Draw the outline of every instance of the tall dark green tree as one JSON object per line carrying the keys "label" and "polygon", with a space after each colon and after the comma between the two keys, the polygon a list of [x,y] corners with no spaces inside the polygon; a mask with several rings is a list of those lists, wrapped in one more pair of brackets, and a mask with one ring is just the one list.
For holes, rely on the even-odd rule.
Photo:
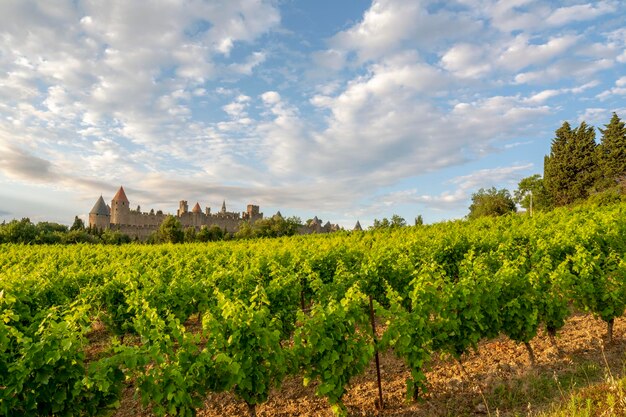
{"label": "tall dark green tree", "polygon": [[621,121],[617,114],[613,113],[612,117],[609,123],[605,125],[605,129],[600,129],[602,135],[600,144],[597,148],[597,159],[599,171],[598,188],[603,189],[610,188],[616,185],[619,180],[623,180],[626,175],[626,130],[625,123]]}
{"label": "tall dark green tree", "polygon": [[560,128],[556,130],[555,137],[552,141],[550,153],[544,160],[544,177],[545,187],[554,202],[556,206],[567,204],[568,174],[567,161],[568,157],[567,152],[568,144],[571,140],[572,134],[572,130],[569,123],[565,121]]}
{"label": "tall dark green tree", "polygon": [[595,139],[595,127],[587,125],[584,121],[573,132],[572,141],[570,145],[571,163],[570,172],[573,173],[571,182],[570,193],[571,202],[587,199],[594,190],[594,186],[598,178],[598,173],[596,159],[596,149],[597,145]]}
{"label": "tall dark green tree", "polygon": [[577,128],[572,129],[568,122],[564,122],[562,126],[558,129],[552,142],[550,155],[545,158],[544,165],[544,176],[545,188],[556,206],[566,205],[587,198],[594,189],[594,185],[598,177],[595,153],[596,153],[595,131],[593,126],[589,126],[583,121]]}

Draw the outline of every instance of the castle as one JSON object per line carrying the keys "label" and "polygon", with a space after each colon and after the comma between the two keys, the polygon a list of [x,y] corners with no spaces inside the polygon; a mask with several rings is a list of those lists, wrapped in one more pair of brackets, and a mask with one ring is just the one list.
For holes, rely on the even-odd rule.
{"label": "castle", "polygon": [[[133,210],[122,186],[121,186],[111,201],[111,206],[107,205],[101,195],[89,213],[89,226],[93,228],[115,230],[141,240],[146,240],[152,233],[156,231],[167,216],[160,210],[156,211],[142,212],[140,206]],[[176,216],[183,228],[194,227],[198,232],[203,225],[209,227],[215,225],[228,232],[233,233],[238,232],[241,221],[246,221],[252,224],[258,220],[263,219],[263,213],[259,213],[259,205],[248,204],[246,212],[227,212],[225,200],[220,211],[216,213],[211,213],[211,209],[207,206],[203,212],[198,202],[189,212],[187,201],[181,199]],[[328,233],[339,229],[338,225],[332,225],[328,221],[324,226],[316,216],[308,225],[302,226],[298,229],[299,234],[322,233]],[[275,215],[280,216],[280,211]]]}

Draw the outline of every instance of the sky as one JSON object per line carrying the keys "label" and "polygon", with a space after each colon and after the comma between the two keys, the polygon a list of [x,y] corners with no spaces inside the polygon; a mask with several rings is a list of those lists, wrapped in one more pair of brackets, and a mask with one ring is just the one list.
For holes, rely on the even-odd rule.
{"label": "sky", "polygon": [[247,204],[258,204],[267,217],[279,210],[285,216],[314,217],[350,228],[359,220],[363,226],[397,213],[411,224],[418,214],[428,223],[465,217],[473,194],[480,188],[506,188],[513,191],[520,179],[543,171],[543,160],[557,128],[566,120],[575,125],[583,121],[602,128],[614,112],[626,119],[626,8],[621,0],[454,0],[450,1],[406,0],[207,0],[165,0],[145,2],[122,0],[1,0],[0,5],[0,221],[23,218],[72,224],[75,214],[85,218],[101,194],[108,203],[122,184],[132,206],[175,213],[180,199],[217,211],[225,199],[228,211],[244,211]]}

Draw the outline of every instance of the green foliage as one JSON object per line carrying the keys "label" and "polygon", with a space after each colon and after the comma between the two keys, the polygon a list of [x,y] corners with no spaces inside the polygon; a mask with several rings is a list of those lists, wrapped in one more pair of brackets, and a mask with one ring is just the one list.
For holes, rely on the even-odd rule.
{"label": "green foliage", "polygon": [[200,242],[204,242],[215,241],[223,240],[224,236],[224,232],[219,226],[215,225],[208,226],[204,225],[196,235],[196,240]]}
{"label": "green foliage", "polygon": [[[231,391],[253,408],[267,399],[272,387],[279,387],[285,375],[298,369],[307,382],[317,380],[317,394],[326,396],[337,414],[346,414],[341,400],[350,381],[370,364],[375,347],[368,316],[368,298],[372,295],[377,318],[389,321],[377,349],[391,349],[411,368],[406,391],[412,398],[429,387],[425,377],[431,356],[444,353],[458,358],[482,341],[503,334],[519,342],[529,342],[542,324],[553,334],[563,326],[572,306],[597,314],[608,323],[623,314],[626,302],[626,205],[604,201],[599,207],[590,203],[526,216],[484,217],[474,221],[454,221],[422,227],[398,227],[366,232],[284,238],[277,240],[239,241],[178,245],[62,245],[38,246],[4,244],[0,246],[0,388],[0,415],[94,415],[118,407],[121,388],[133,388],[155,415],[194,415],[211,392]],[[87,336],[93,320],[105,325],[105,334],[112,334],[112,348],[87,359]],[[55,225],[41,226],[48,233],[62,233]],[[202,321],[203,326],[184,327]]]}
{"label": "green foliage", "polygon": [[536,174],[522,179],[518,184],[518,189],[514,191],[514,201],[529,212],[530,210],[532,201],[532,209],[535,211],[547,210],[552,208],[552,202],[550,196],[547,191],[543,180],[539,174]]}
{"label": "green foliage", "polygon": [[299,314],[298,321],[302,322],[302,326],[297,328],[294,337],[295,347],[304,376],[305,386],[314,379],[319,382],[316,388],[316,394],[327,397],[336,415],[347,415],[347,411],[342,401],[346,386],[352,377],[361,373],[369,363],[375,353],[371,333],[367,331],[368,317],[365,309],[366,303],[365,297],[356,287],[349,289],[342,301],[331,300],[326,304],[315,304],[309,315]]}
{"label": "green foliage", "polygon": [[590,195],[599,176],[596,160],[596,152],[595,131],[593,126],[589,126],[583,121],[577,128],[572,129],[567,121],[556,132],[556,136],[552,143],[550,155],[546,157],[544,165],[544,174],[545,186],[552,200],[556,206],[560,206],[583,200]]}
{"label": "green foliage", "polygon": [[131,242],[131,238],[128,235],[124,234],[119,231],[116,231],[109,229],[103,231],[100,237],[102,243],[106,244],[117,245],[123,244]]}
{"label": "green foliage", "polygon": [[191,226],[184,229],[183,240],[184,242],[189,243],[194,242],[198,239],[197,238],[196,230],[194,226]]}
{"label": "green foliage", "polygon": [[184,238],[184,233],[180,221],[174,216],[168,215],[163,221],[159,227],[157,234],[157,241],[165,243],[178,243],[183,242]]}
{"label": "green foliage", "polygon": [[74,221],[70,229],[70,231],[81,231],[85,230],[85,226],[84,221],[77,216],[76,215]]}
{"label": "green foliage", "polygon": [[270,218],[261,219],[256,221],[252,224],[246,221],[241,222],[239,230],[234,236],[237,239],[264,238],[272,238],[284,236],[292,236],[298,233],[299,226],[302,226],[300,218],[296,217],[283,218],[281,215],[276,215]]}
{"label": "green foliage", "polygon": [[23,218],[19,221],[15,220],[1,226],[0,231],[1,241],[9,243],[19,243],[30,244],[35,243],[37,235],[37,229],[35,225],[31,223],[30,218]]}
{"label": "green foliage", "polygon": [[218,392],[233,387],[234,377],[238,371],[238,365],[227,356],[219,356],[209,347],[199,348],[200,335],[189,333],[172,314],[162,319],[156,309],[145,300],[134,297],[129,302],[135,318],[133,325],[142,339],[142,344],[129,346],[118,344],[114,346],[115,355],[111,360],[124,366],[136,382],[136,386],[144,406],[150,405],[154,414],[161,416],[167,415],[194,416],[197,408],[202,405],[207,391]]}
{"label": "green foliage", "polygon": [[568,259],[571,273],[569,286],[573,298],[579,307],[596,315],[607,322],[623,315],[626,307],[626,263],[619,254],[613,251],[605,251],[597,247],[587,248],[578,245],[575,253]]}
{"label": "green foliage", "polygon": [[53,415],[57,416],[96,415],[118,405],[121,388],[121,372],[108,368],[100,363],[86,368],[84,351],[86,326],[85,306],[69,306],[68,311],[64,312],[56,308],[43,309],[30,317],[13,309],[18,299],[0,290],[0,364],[0,414],[9,416],[28,415]]}
{"label": "green foliage", "polygon": [[402,227],[406,226],[406,220],[397,214],[393,214],[391,219],[383,218],[382,220],[374,219],[373,226],[369,229],[382,229]]}
{"label": "green foliage", "polygon": [[235,394],[242,399],[250,406],[265,402],[271,389],[279,385],[284,377],[291,368],[291,352],[281,346],[281,322],[270,315],[269,300],[261,287],[257,286],[250,299],[246,302],[236,299],[231,299],[221,292],[217,292],[217,306],[214,312],[207,313],[203,319],[203,326],[207,340],[207,348],[214,351],[218,356],[231,358],[238,365],[237,372],[233,377],[236,383],[233,389]]}
{"label": "green foliage", "polygon": [[517,211],[516,209],[515,203],[510,195],[509,191],[505,189],[498,190],[494,187],[486,190],[482,188],[476,193],[472,194],[472,203],[469,208],[470,211],[467,217],[471,220],[485,216],[500,216]]}
{"label": "green foliage", "polygon": [[417,399],[419,390],[426,391],[426,376],[424,370],[431,356],[433,331],[430,319],[431,315],[440,309],[437,282],[424,281],[419,283],[415,282],[411,294],[411,309],[406,309],[402,304],[402,297],[390,287],[388,287],[388,297],[390,301],[390,307],[388,313],[383,311],[382,315],[387,314],[390,319],[387,323],[388,327],[381,342],[381,346],[393,348],[395,355],[404,359],[411,371],[411,377],[407,379],[407,399]]}
{"label": "green foliage", "polygon": [[601,189],[614,187],[616,183],[619,179],[623,179],[626,174],[626,127],[624,122],[620,120],[616,113],[613,113],[612,117],[609,123],[605,125],[605,129],[600,129],[602,135],[600,144],[597,148],[597,158],[600,172],[599,179],[599,188]]}

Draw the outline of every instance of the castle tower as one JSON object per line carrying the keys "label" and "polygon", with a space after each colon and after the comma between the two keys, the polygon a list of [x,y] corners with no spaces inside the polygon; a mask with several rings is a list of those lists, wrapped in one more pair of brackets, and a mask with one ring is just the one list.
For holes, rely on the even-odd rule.
{"label": "castle tower", "polygon": [[357,221],[353,229],[353,231],[361,231],[363,230],[361,225],[359,221],[357,219]]}
{"label": "castle tower", "polygon": [[177,216],[180,217],[188,212],[188,204],[186,200],[181,200],[179,203],[179,208],[177,212]]}
{"label": "castle tower", "polygon": [[112,200],[111,203],[110,222],[113,224],[130,224],[130,212],[129,201],[122,186],[120,188]]}
{"label": "castle tower", "polygon": [[108,229],[110,226],[110,212],[101,195],[91,210],[89,214],[89,227],[93,228],[94,227],[100,229]]}
{"label": "castle tower", "polygon": [[199,214],[202,213],[201,207],[200,206],[198,202],[197,202],[195,206],[193,207],[192,212],[193,213]]}
{"label": "castle tower", "polygon": [[221,212],[222,213],[226,213],[226,207],[225,200],[224,200],[222,205]]}
{"label": "castle tower", "polygon": [[252,217],[260,215],[259,214],[259,206],[257,205],[248,204],[247,207],[247,211],[248,217],[252,218]]}

